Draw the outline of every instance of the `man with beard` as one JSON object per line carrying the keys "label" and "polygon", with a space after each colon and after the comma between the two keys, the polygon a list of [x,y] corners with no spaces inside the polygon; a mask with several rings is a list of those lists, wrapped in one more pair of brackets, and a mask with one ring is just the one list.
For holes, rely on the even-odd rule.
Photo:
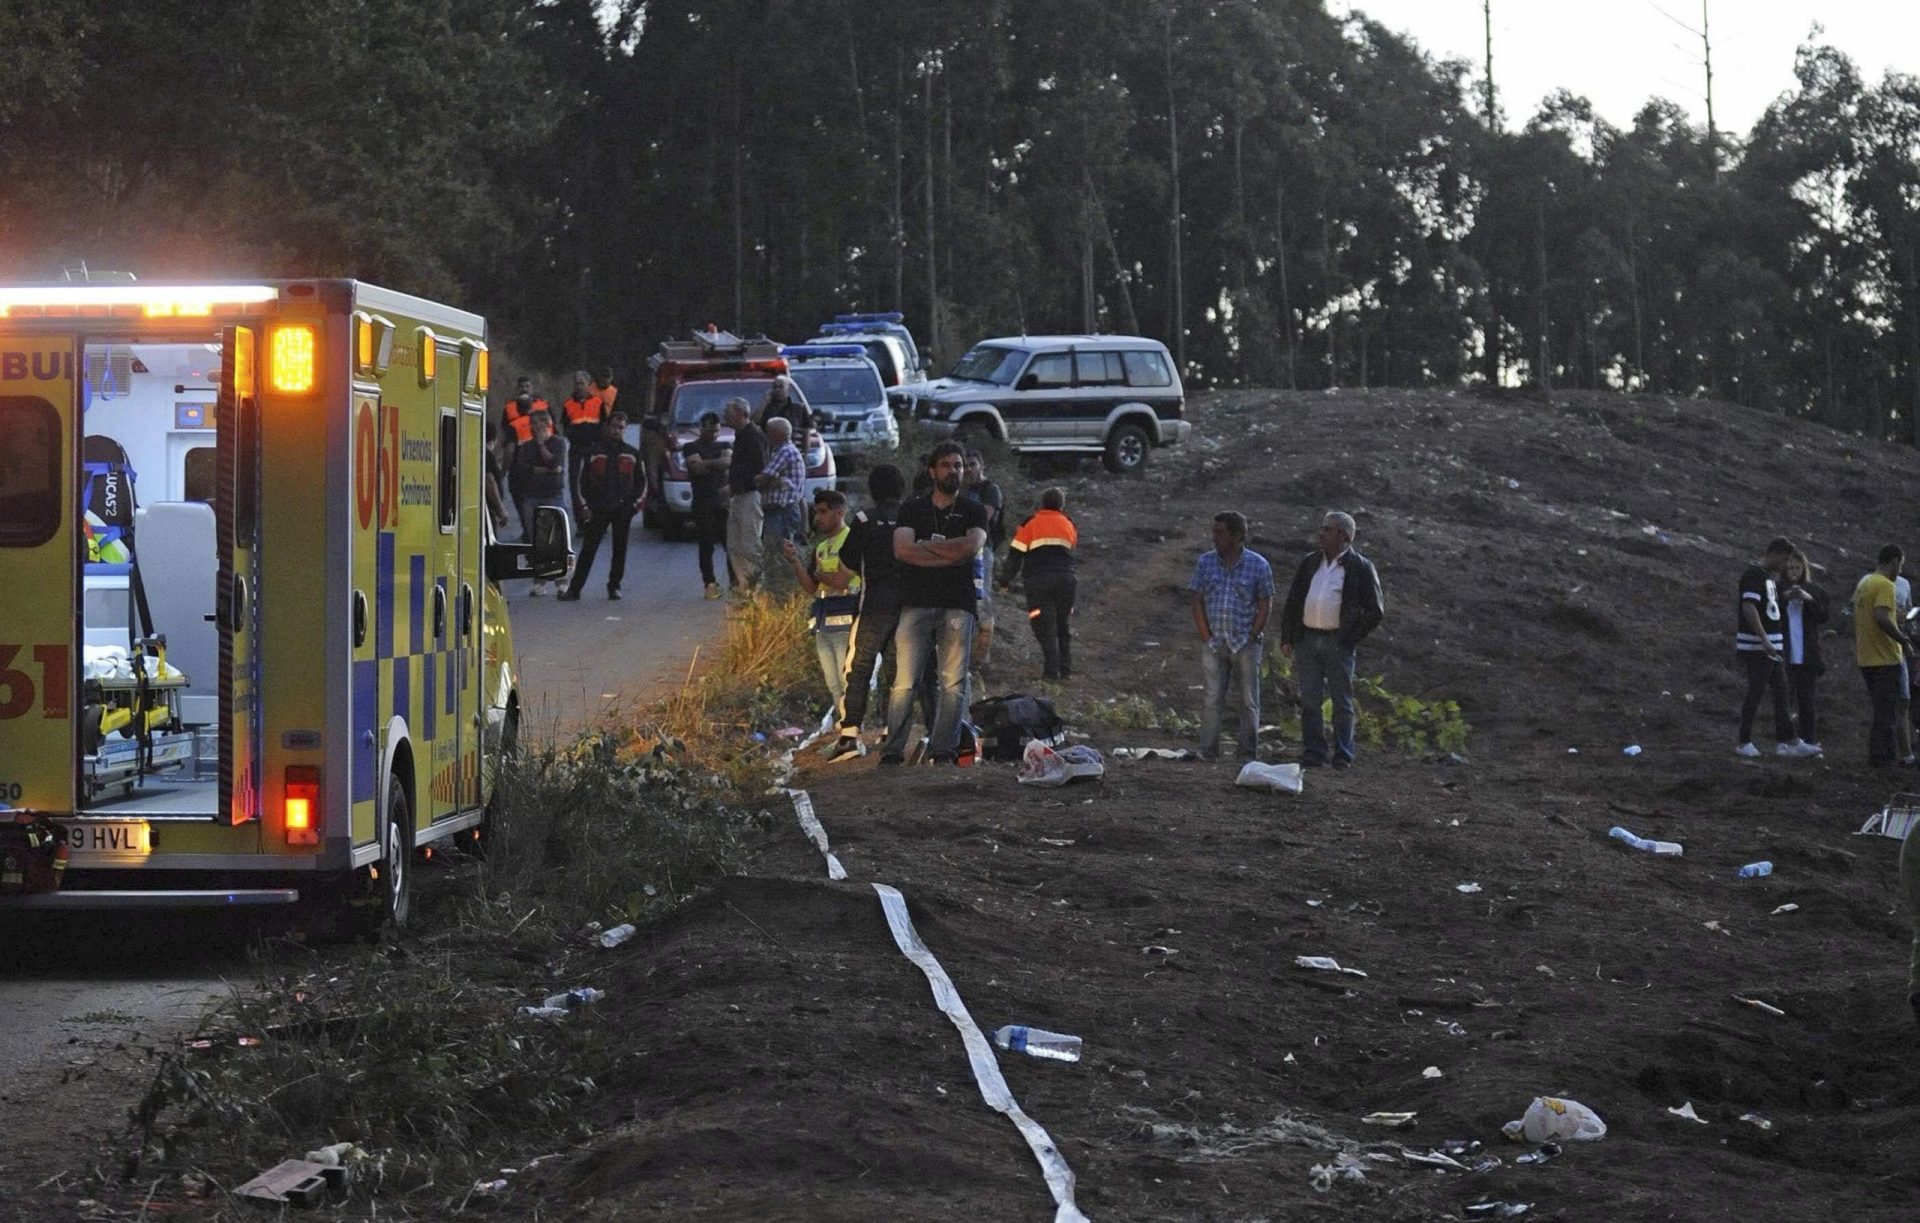
{"label": "man with beard", "polygon": [[910,722],[914,682],[929,656],[936,660],[938,692],[936,710],[929,731],[929,756],[934,763],[952,763],[956,760],[964,689],[976,624],[975,559],[986,543],[989,514],[978,502],[959,497],[965,449],[952,441],[935,446],[926,463],[933,490],[903,504],[893,536],[894,558],[902,565],[901,614],[895,638],[896,673],[889,700],[888,731],[881,764],[902,764]]}

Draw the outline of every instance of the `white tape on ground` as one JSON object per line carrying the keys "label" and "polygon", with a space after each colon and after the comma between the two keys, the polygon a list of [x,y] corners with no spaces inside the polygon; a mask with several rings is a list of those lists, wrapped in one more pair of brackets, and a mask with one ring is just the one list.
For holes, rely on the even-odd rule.
{"label": "white tape on ground", "polygon": [[[937,1004],[961,1034],[974,1076],[985,1103],[1011,1120],[1031,1148],[1056,1203],[1055,1223],[1087,1223],[1074,1201],[1075,1176],[1045,1129],[1021,1110],[1006,1083],[989,1042],[967,1010],[946,972],[916,932],[901,893],[889,885],[873,883],[897,947],[927,976]],[[830,847],[827,835],[816,815],[806,790],[787,789],[803,831],[823,854],[831,880],[843,880],[848,876]]]}
{"label": "white tape on ground", "polygon": [[930,983],[937,1004],[961,1034],[977,1084],[987,1105],[1008,1117],[1024,1137],[1037,1160],[1056,1203],[1055,1223],[1085,1223],[1086,1217],[1074,1203],[1075,1176],[1045,1129],[1020,1109],[1002,1075],[990,1044],[967,1010],[946,972],[923,942],[912,923],[902,893],[889,885],[874,883],[892,934],[902,953],[922,971]]}
{"label": "white tape on ground", "polygon": [[805,833],[821,852],[826,861],[829,878],[833,880],[844,880],[847,876],[843,866],[830,849],[827,836],[814,811],[808,794],[805,790],[789,789],[787,792],[793,801],[798,819]]}

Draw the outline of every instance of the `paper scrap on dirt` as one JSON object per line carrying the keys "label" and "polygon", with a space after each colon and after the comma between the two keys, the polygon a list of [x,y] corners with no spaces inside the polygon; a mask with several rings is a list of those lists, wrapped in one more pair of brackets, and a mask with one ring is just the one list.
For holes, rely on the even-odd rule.
{"label": "paper scrap on dirt", "polygon": [[1339,973],[1364,978],[1369,974],[1356,968],[1344,967],[1331,957],[1302,955],[1295,958],[1296,966],[1309,970]]}

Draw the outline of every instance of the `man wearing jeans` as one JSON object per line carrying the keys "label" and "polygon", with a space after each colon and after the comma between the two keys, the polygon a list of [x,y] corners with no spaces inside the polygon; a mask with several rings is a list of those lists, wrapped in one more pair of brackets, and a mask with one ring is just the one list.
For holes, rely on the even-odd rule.
{"label": "man wearing jeans", "polygon": [[1271,613],[1275,586],[1271,568],[1265,558],[1246,549],[1247,521],[1239,512],[1224,511],[1214,516],[1212,525],[1213,549],[1199,556],[1190,583],[1192,612],[1203,646],[1202,659],[1205,693],[1199,751],[1203,759],[1218,758],[1223,714],[1230,686],[1237,715],[1240,753],[1245,760],[1254,758],[1259,719],[1259,681],[1264,632]]}
{"label": "man wearing jeans", "polygon": [[1852,605],[1856,644],[1856,659],[1868,691],[1872,711],[1868,755],[1869,766],[1889,767],[1895,764],[1895,717],[1905,662],[1905,652],[1914,646],[1895,616],[1896,600],[1894,583],[1903,565],[1903,551],[1896,545],[1888,544],[1879,552],[1877,568],[1862,578],[1853,595]]}
{"label": "man wearing jeans", "polygon": [[932,491],[909,500],[901,508],[893,536],[894,556],[901,566],[901,614],[895,637],[896,669],[888,707],[888,729],[881,764],[901,764],[911,722],[913,686],[931,655],[937,666],[938,697],[929,732],[928,754],[934,763],[955,762],[962,700],[976,625],[975,559],[987,541],[988,512],[976,501],[959,498],[965,450],[953,442],[937,444],[927,459]]}
{"label": "man wearing jeans", "polygon": [[1297,569],[1283,610],[1282,651],[1293,659],[1301,709],[1302,765],[1317,766],[1328,763],[1329,751],[1321,703],[1330,695],[1333,707],[1332,767],[1349,768],[1355,759],[1355,706],[1353,688],[1356,645],[1383,620],[1383,601],[1377,573],[1372,563],[1351,547],[1357,528],[1351,515],[1334,510],[1324,516],[1318,535],[1319,548],[1305,557]]}

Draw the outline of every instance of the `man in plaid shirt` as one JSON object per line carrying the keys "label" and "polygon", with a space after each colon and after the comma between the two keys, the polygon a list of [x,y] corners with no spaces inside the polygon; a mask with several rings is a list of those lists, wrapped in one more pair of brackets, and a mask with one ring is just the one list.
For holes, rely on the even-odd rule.
{"label": "man in plaid shirt", "polygon": [[772,453],[758,480],[764,517],[762,536],[763,550],[776,553],[787,540],[802,539],[801,505],[805,473],[804,462],[792,439],[792,422],[780,417],[773,417],[765,428]]}
{"label": "man in plaid shirt", "polygon": [[1247,521],[1241,513],[1225,511],[1215,515],[1212,526],[1214,548],[1198,557],[1190,584],[1193,617],[1203,644],[1202,658],[1205,693],[1199,751],[1203,759],[1218,758],[1223,714],[1230,684],[1238,720],[1239,747],[1242,758],[1254,759],[1259,717],[1259,683],[1264,634],[1275,591],[1271,567],[1264,557],[1245,548]]}

